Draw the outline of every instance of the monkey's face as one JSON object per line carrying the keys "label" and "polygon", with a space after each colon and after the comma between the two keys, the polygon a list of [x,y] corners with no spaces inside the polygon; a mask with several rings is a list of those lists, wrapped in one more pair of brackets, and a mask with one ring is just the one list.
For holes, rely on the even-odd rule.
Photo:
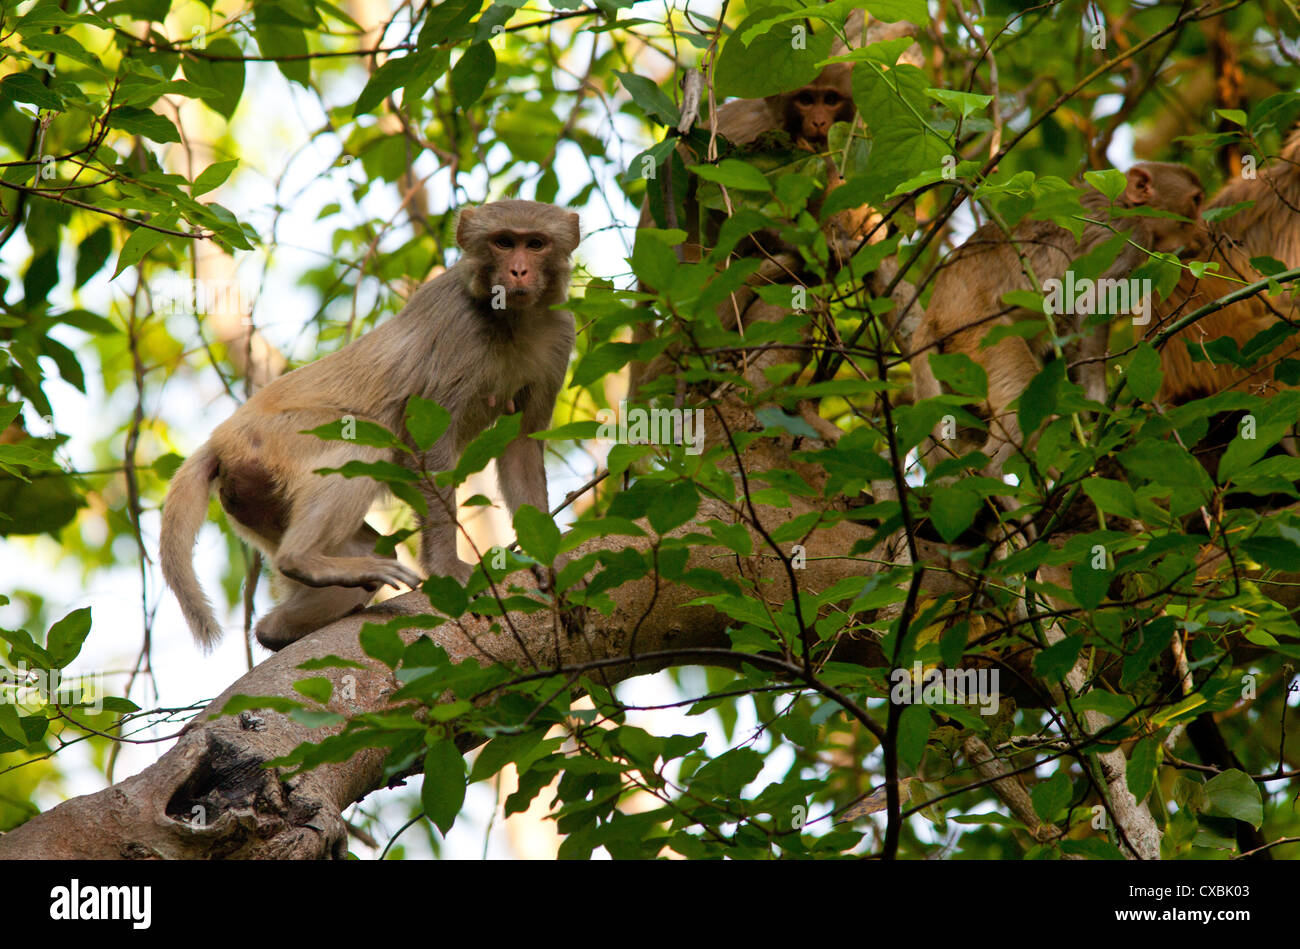
{"label": "monkey's face", "polygon": [[785,131],[797,140],[802,139],[812,146],[819,149],[826,146],[829,129],[835,122],[850,121],[854,113],[853,101],[839,88],[814,84],[803,88],[792,95],[788,102]]}
{"label": "monkey's face", "polygon": [[487,236],[484,253],[488,272],[485,283],[494,290],[499,287],[503,289],[507,304],[511,308],[532,306],[539,302],[548,289],[552,267],[548,266],[550,257],[556,252],[553,242],[546,233],[539,231],[522,231],[510,229],[500,229]]}

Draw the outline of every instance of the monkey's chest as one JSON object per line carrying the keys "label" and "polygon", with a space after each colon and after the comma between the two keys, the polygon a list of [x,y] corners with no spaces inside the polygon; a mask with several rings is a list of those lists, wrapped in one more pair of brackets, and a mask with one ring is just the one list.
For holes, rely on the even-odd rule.
{"label": "monkey's chest", "polygon": [[495,374],[475,380],[477,384],[471,387],[463,394],[458,429],[458,450],[462,450],[470,441],[500,418],[523,410],[523,393],[528,381],[517,376],[510,378]]}

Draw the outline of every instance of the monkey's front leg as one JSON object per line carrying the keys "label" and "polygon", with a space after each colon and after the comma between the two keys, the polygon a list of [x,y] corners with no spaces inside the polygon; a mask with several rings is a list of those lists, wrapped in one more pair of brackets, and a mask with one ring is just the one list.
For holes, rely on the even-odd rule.
{"label": "monkey's front leg", "polygon": [[[549,514],[549,508],[544,459],[544,448],[542,442],[520,434],[506,449],[498,460],[498,472],[500,486],[512,518],[522,504],[528,504],[545,514]],[[558,554],[553,565],[545,565],[533,571],[541,588],[549,586],[550,579],[545,570],[547,566],[559,571],[569,559],[563,554]]]}
{"label": "monkey's front leg", "polygon": [[[452,577],[462,584],[468,580],[473,567],[459,558],[457,552],[456,500],[454,486],[437,488],[426,483],[421,485],[421,492],[424,496],[428,511],[422,522],[420,561],[421,567],[426,573]],[[435,466],[430,466],[428,470],[442,470]]]}

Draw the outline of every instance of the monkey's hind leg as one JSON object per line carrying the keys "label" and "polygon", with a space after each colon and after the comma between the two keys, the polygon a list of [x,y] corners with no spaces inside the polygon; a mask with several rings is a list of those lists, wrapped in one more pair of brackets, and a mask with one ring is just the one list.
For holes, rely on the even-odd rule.
{"label": "monkey's hind leg", "polygon": [[[272,579],[277,606],[257,624],[256,635],[259,642],[273,652],[322,627],[365,606],[373,594],[373,590],[362,586],[314,586],[301,583],[281,573]],[[340,551],[358,557],[373,553],[379,533],[364,523],[361,529]]]}
{"label": "monkey's hind leg", "polygon": [[422,578],[390,557],[380,557],[373,552],[373,540],[367,547],[365,539],[375,533],[364,526],[364,518],[377,492],[375,484],[363,478],[320,480],[311,489],[293,500],[290,523],[279,544],[273,560],[274,570],[290,579],[310,587],[362,587],[372,592],[382,585],[418,587]]}

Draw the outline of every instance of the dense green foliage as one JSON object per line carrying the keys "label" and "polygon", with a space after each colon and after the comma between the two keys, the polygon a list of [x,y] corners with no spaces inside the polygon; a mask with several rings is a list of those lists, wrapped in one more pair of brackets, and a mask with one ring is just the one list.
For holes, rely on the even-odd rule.
{"label": "dense green foliage", "polygon": [[[193,413],[175,403],[207,386],[243,394],[241,352],[150,302],[162,274],[194,274],[199,245],[270,259],[285,239],[276,222],[311,186],[333,189],[319,216],[333,254],[294,276],[317,295],[317,311],[289,317],[315,355],[336,349],[397,308],[404,284],[453,259],[454,205],[518,194],[615,220],[629,246],[624,270],[580,270],[572,296],[580,337],[549,448],[577,458],[623,389],[606,384],[634,361],[670,360],[638,398],[705,409],[711,437],[698,455],[679,445],[615,445],[590,503],[571,531],[529,507],[514,520],[519,544],[464,587],[434,578],[424,589],[446,618],[540,612],[612,615],[637,580],[682,589],[727,618],[728,654],[701,672],[698,653],[665,660],[683,708],[720,728],[730,747],[706,754],[704,729],[640,728],[600,670],[455,663],[429,637],[404,642],[401,628],[437,629],[443,616],[366,625],[364,652],[395,670],[402,707],[353,719],[339,733],[276,764],[292,770],[383,746],[391,775],[425,772],[419,810],[445,834],[474,783],[517,768],[509,815],[552,786],[563,856],[805,857],[872,854],[1014,859],[1123,856],[1097,753],[1124,748],[1128,790],[1154,814],[1164,857],[1211,858],[1240,852],[1246,824],[1266,842],[1300,834],[1292,781],[1300,766],[1286,717],[1300,635],[1285,592],[1300,575],[1299,460],[1276,449],[1300,417],[1300,395],[1226,394],[1159,411],[1157,352],[1118,331],[1108,406],[1091,404],[1055,360],[1031,383],[1019,413],[1037,448],[1008,465],[1019,486],[970,475],[970,457],[922,474],[908,458],[944,414],[977,428],[984,373],[961,356],[933,363],[954,394],[911,405],[907,346],[891,320],[897,305],[868,279],[888,260],[928,299],[930,277],[975,207],[980,220],[1082,222],[1075,179],[1133,143],[1140,157],[1189,162],[1214,191],[1232,155],[1272,156],[1300,110],[1300,26],[1291,3],[1018,2],[954,3],[780,0],[674,7],[629,0],[411,3],[384,30],[325,0],[0,2],[0,535],[51,535],[87,578],[130,562],[158,598],[149,530]],[[845,183],[826,201],[827,164],[781,140],[709,153],[708,102],[790,91],[815,76],[854,7],[919,24],[923,67],[898,62],[906,37],[854,51],[853,95],[864,124],[832,129],[829,151]],[[30,698],[0,704],[0,829],[21,823],[60,743],[87,735],[103,755],[112,732],[145,714],[121,696],[93,715]],[[0,597],[21,619],[3,637],[9,669],[64,670],[100,632],[87,610],[44,601],[15,580]],[[719,307],[760,265],[732,253],[765,227],[796,248],[809,303],[792,307],[790,283],[760,291],[784,316],[738,332]],[[896,669],[997,670],[1002,700],[987,714],[945,692],[911,705],[888,701]],[[632,234],[642,200],[685,213],[688,185],[697,202],[726,220],[698,262],[679,256],[683,232],[664,226]],[[67,383],[98,411],[92,470],[72,470],[50,388]],[[972,736],[1021,777],[1038,820],[1063,832],[1036,838],[971,763]],[[268,707],[334,726],[328,657],[304,670],[299,699],[251,697],[227,708]],[[822,233],[832,213],[865,204],[884,210],[883,239],[840,261]],[[325,155],[309,175],[249,166],[254,137],[291,136],[296,150]],[[560,569],[551,593],[505,590],[501,578],[523,563],[546,564],[596,538],[600,547]],[[1252,417],[1211,475],[1194,451],[1219,413]],[[709,89],[700,127],[679,136],[681,69],[703,66]],[[499,453],[519,422],[513,417],[482,435],[448,479],[461,483]],[[1236,763],[1203,761],[1186,734],[1197,720],[1220,732]],[[429,445],[446,423],[438,406],[412,404],[407,425],[415,445]],[[743,379],[739,355],[767,347],[807,357]],[[1294,330],[1242,350],[1227,342],[1206,346],[1205,358],[1248,365]],[[418,508],[407,470],[355,465],[345,475],[377,478]],[[1042,528],[1028,539],[992,500],[1010,493]],[[1166,293],[1186,263],[1154,256],[1141,273]],[[247,566],[232,538],[224,599],[236,605]],[[768,444],[786,463],[742,475],[741,455]],[[879,562],[889,537],[924,543],[896,562]],[[313,118],[291,123],[270,102],[310,102]],[[844,435],[825,442],[803,415],[806,404]],[[757,424],[722,432],[724,400]],[[634,343],[629,329],[650,314],[657,338]],[[1171,640],[1185,644],[1189,689],[1171,658]],[[806,48],[790,52],[790,24],[812,28]],[[1036,579],[1042,566],[1063,568],[1069,588]],[[961,579],[966,593],[927,585],[937,573]],[[401,433],[363,432],[370,443],[402,446]],[[689,557],[703,547],[730,552],[707,565]],[[700,514],[704,502],[735,513],[730,521]],[[1293,361],[1280,363],[1279,381],[1300,380]],[[772,598],[776,573],[797,592]],[[823,537],[859,538],[828,553]],[[1085,686],[1059,689],[1074,669]],[[1296,275],[1258,261],[1284,283]]]}

